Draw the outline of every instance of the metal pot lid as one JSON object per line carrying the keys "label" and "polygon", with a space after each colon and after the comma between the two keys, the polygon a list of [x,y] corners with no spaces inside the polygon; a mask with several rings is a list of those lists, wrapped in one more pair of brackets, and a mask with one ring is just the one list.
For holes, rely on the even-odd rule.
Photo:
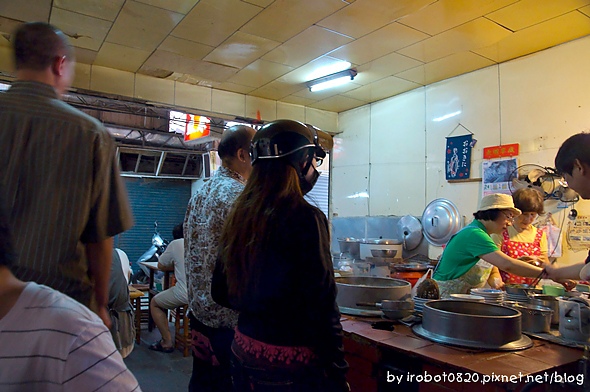
{"label": "metal pot lid", "polygon": [[422,230],[422,226],[419,220],[413,216],[409,215],[404,215],[398,222],[397,229],[398,227],[398,237],[403,239],[404,248],[407,250],[412,250],[416,248],[420,243],[423,237]]}
{"label": "metal pot lid", "polygon": [[360,242],[364,244],[385,245],[399,245],[403,243],[403,241],[402,240],[394,239],[371,238],[367,238]]}
{"label": "metal pot lid", "polygon": [[428,204],[424,211],[421,219],[424,235],[430,244],[437,246],[442,246],[446,244],[454,234],[460,230],[461,226],[461,216],[457,207],[449,199],[440,198],[434,200]]}

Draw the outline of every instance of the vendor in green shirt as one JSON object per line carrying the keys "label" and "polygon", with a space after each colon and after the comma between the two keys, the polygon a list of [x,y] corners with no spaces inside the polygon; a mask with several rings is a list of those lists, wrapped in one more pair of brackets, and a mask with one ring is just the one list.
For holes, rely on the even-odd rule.
{"label": "vendor in green shirt", "polygon": [[512,197],[505,194],[491,194],[482,198],[478,211],[473,214],[475,219],[451,238],[447,244],[436,269],[433,278],[437,281],[442,299],[452,294],[467,294],[471,288],[479,288],[484,286],[487,281],[494,266],[513,274],[528,277],[536,277],[541,274],[542,269],[519,260],[512,258],[501,252],[490,236],[495,233],[500,234],[511,224],[515,216],[520,215],[521,211],[514,207]]}

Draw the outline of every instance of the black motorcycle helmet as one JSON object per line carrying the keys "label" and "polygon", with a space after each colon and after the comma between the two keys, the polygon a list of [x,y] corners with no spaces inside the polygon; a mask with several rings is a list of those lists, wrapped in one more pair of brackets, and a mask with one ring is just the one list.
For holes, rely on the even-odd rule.
{"label": "black motorcycle helmet", "polygon": [[314,166],[314,174],[312,180],[307,180],[305,176],[312,164],[313,158],[322,159],[327,155],[323,148],[328,150],[333,146],[332,137],[326,133],[312,126],[293,120],[277,120],[264,125],[255,135],[252,141],[251,150],[252,165],[263,159],[285,159],[297,172],[302,192],[305,194],[311,190],[317,181],[319,174]]}

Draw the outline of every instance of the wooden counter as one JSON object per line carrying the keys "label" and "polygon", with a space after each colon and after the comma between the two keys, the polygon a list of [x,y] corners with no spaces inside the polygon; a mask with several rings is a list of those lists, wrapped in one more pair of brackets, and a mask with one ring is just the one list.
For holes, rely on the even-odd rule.
{"label": "wooden counter", "polygon": [[[370,323],[381,320],[373,318],[356,318],[352,316],[344,316],[342,320],[346,358],[350,365],[348,379],[353,391],[365,392],[376,391],[475,391],[482,392],[495,391],[519,391],[534,376],[547,387],[553,377],[565,375],[575,382],[579,382],[582,376],[578,374],[578,361],[582,358],[583,350],[571,348],[532,338],[533,347],[519,351],[487,351],[454,347],[438,344],[415,335],[409,327],[396,323],[393,332],[373,329]],[[432,380],[425,379],[421,382],[416,382],[416,377],[427,377],[431,376]],[[397,380],[403,380],[400,385]]]}

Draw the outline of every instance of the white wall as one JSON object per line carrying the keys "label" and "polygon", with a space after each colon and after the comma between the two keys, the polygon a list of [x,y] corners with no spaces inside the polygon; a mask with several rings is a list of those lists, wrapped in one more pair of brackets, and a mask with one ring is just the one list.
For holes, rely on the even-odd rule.
{"label": "white wall", "polygon": [[[480,178],[484,147],[502,144],[520,143],[519,164],[530,163],[551,167],[558,148],[567,137],[590,128],[590,93],[586,90],[590,83],[590,36],[525,57],[450,79],[363,107],[341,113],[338,120],[340,133],[335,139],[332,176],[332,213],[338,216],[414,215],[421,216],[426,204],[437,198],[446,198],[454,202],[469,222],[481,196],[481,182],[447,183],[444,172],[445,140],[459,123],[471,131],[477,141],[472,153],[471,178]],[[560,224],[569,220],[564,218],[570,209],[557,209],[557,202],[548,202],[546,207]],[[584,260],[585,252],[571,252],[564,243],[564,254],[560,262],[567,263]],[[574,206],[580,214],[590,214],[590,201],[580,201]],[[459,115],[437,123],[432,119],[461,110]],[[430,257],[438,256],[440,248],[430,247]],[[460,127],[452,136],[468,133]]]}

